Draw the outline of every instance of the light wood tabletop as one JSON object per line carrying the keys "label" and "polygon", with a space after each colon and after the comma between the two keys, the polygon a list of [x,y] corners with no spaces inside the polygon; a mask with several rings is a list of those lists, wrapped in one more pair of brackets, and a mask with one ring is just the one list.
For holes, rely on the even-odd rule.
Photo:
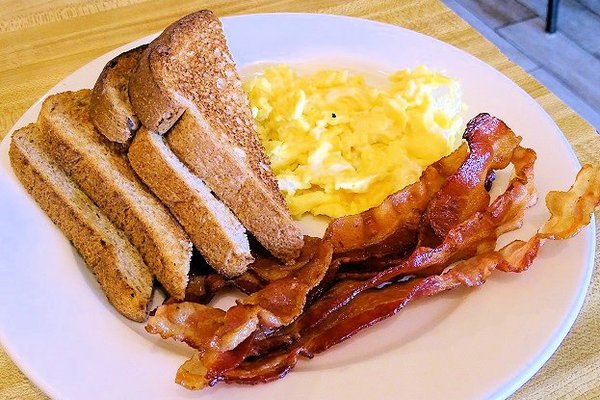
{"label": "light wood tabletop", "polygon": [[[593,128],[518,66],[507,59],[501,52],[438,0],[420,0],[384,1],[356,0],[331,1],[323,0],[296,1],[290,0],[256,1],[205,1],[177,0],[155,1],[133,0],[29,0],[0,0],[0,116],[0,139],[4,136],[21,115],[50,88],[79,67],[110,50],[146,35],[164,29],[168,24],[186,14],[202,8],[211,8],[218,16],[264,12],[307,12],[346,15],[370,19],[397,25],[429,35],[467,51],[502,72],[532,96],[551,115],[570,142],[582,163],[599,162],[600,137]],[[596,267],[591,287],[582,310],[573,328],[558,350],[542,369],[511,398],[517,399],[600,398],[600,275],[596,258]],[[0,347],[0,399],[37,399],[46,397],[18,369]]]}

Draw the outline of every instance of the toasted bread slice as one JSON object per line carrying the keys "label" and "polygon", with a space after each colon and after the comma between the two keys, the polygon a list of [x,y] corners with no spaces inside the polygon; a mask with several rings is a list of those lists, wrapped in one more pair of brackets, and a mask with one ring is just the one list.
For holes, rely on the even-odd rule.
{"label": "toasted bread slice", "polygon": [[98,133],[89,119],[90,90],[81,90],[77,92],[66,92],[48,97],[44,102],[37,122],[43,134],[45,148],[59,163],[63,169],[99,207],[118,228],[122,229],[133,244],[141,253],[145,261],[159,281],[172,297],[182,299],[185,295],[192,249],[192,245],[186,233],[168,210],[148,189],[139,179],[131,167],[125,155],[118,152],[107,139]]}
{"label": "toasted bread slice", "polygon": [[31,124],[15,132],[12,137],[9,152],[11,164],[16,175],[28,192],[77,249],[89,269],[93,272],[110,303],[124,316],[135,321],[144,321],[152,291],[152,276],[138,251],[131,244],[122,231],[116,228],[90,199],[58,166],[42,147],[41,133],[35,125]]}
{"label": "toasted bread slice", "polygon": [[92,91],[90,106],[90,118],[94,125],[105,137],[111,141],[126,144],[135,132],[139,129],[140,123],[132,108],[129,100],[128,91],[129,78],[146,46],[144,45],[121,54],[108,62],[99,76]]}
{"label": "toasted bread slice", "polygon": [[268,159],[256,134],[250,108],[234,63],[228,49],[220,21],[209,11],[201,11],[189,15],[169,26],[144,52],[130,79],[129,94],[133,108],[144,126],[152,131],[163,133],[172,128],[167,135],[167,141],[176,155],[215,192],[265,248],[281,259],[288,260],[297,256],[303,243],[301,233],[292,220],[284,200],[277,187]]}
{"label": "toasted bread slice", "polygon": [[215,193],[234,213],[249,231],[253,233],[258,241],[275,256],[284,260],[290,260],[296,257],[302,245],[302,236],[293,222],[287,209],[273,198],[272,194],[248,168],[244,161],[243,150],[222,141],[222,137],[215,135],[204,129],[202,116],[198,113],[194,114],[188,110],[166,136],[167,142],[175,154],[197,175],[202,178]]}
{"label": "toasted bread slice", "polygon": [[147,185],[173,213],[189,235],[196,247],[210,265],[225,276],[234,277],[245,272],[249,263],[253,261],[244,228],[228,208],[215,197],[201,179],[192,173],[172,152],[161,135],[149,131],[142,127],[137,133],[129,149],[128,158],[135,171]]}

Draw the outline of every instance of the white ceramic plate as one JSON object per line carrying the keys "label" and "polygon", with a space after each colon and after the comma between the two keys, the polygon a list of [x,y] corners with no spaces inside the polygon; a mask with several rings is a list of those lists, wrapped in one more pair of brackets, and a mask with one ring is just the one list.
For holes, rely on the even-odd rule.
{"label": "white ceramic plate", "polygon": [[[0,340],[16,363],[47,395],[62,399],[144,398],[148,399],[219,398],[299,399],[334,398],[356,399],[373,398],[448,399],[505,398],[534,374],[556,349],[572,325],[581,306],[591,277],[595,245],[593,223],[568,242],[546,243],[531,271],[518,275],[495,273],[483,287],[472,290],[458,290],[410,304],[404,311],[310,361],[301,362],[286,378],[273,383],[251,387],[220,384],[201,393],[191,392],[173,383],[174,373],[190,351],[144,333],[141,325],[125,320],[109,306],[97,284],[69,243],[26,193],[11,171],[7,154],[10,133],[0,145]],[[555,124],[532,98],[496,70],[456,48],[417,33],[389,25],[358,19],[321,15],[295,14],[267,14],[223,18],[224,26],[234,58],[240,67],[259,62],[302,62],[387,71],[424,64],[461,80],[469,117],[483,111],[498,116],[524,138],[524,144],[537,150],[536,180],[542,200],[549,189],[566,189],[580,168],[573,151]],[[115,50],[87,64],[58,84],[51,92],[90,88],[106,62],[120,52],[151,40],[147,37]],[[518,233],[502,240],[529,236],[547,217],[543,200],[527,213],[526,224]],[[40,107],[39,101],[19,119],[16,128],[35,120]]]}

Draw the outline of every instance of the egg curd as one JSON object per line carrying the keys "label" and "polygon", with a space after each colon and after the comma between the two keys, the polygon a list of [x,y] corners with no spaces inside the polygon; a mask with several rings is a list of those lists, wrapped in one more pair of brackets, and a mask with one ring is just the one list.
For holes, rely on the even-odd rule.
{"label": "egg curd", "polygon": [[342,70],[324,70],[306,76],[300,75],[287,65],[266,68],[261,74],[244,82],[259,135],[271,161],[272,168],[292,214],[296,219],[306,213],[336,217],[358,213],[378,205],[389,195],[416,181],[425,167],[454,150],[459,145],[463,121],[461,115],[463,108],[460,86],[457,81],[421,66],[411,70],[400,70],[388,76],[389,83],[383,86],[371,86],[365,81],[365,77]]}

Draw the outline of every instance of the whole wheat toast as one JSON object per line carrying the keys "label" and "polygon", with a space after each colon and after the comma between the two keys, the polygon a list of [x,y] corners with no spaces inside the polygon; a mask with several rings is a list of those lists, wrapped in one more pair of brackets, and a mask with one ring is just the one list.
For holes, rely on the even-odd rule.
{"label": "whole wheat toast", "polygon": [[134,111],[144,126],[154,132],[167,133],[167,141],[176,155],[211,188],[267,250],[281,259],[289,260],[297,256],[303,243],[301,233],[292,220],[284,200],[278,189],[267,157],[256,133],[249,105],[233,60],[229,52],[220,21],[208,10],[191,14],[172,24],[145,49],[130,79],[129,95]]}
{"label": "whole wheat toast", "polygon": [[140,123],[131,106],[128,93],[129,78],[146,46],[146,44],[123,53],[114,58],[107,63],[98,78],[92,91],[90,103],[90,119],[98,130],[111,141],[126,144],[140,127]]}
{"label": "whole wheat toast", "polygon": [[137,133],[129,149],[128,158],[135,171],[148,186],[172,212],[184,228],[197,248],[211,266],[224,275],[230,277],[237,276],[245,272],[249,263],[253,261],[244,228],[227,207],[213,196],[209,188],[180,161],[170,149],[161,135],[149,131],[142,127]]}
{"label": "whole wheat toast", "polygon": [[118,228],[122,229],[133,244],[141,253],[146,263],[169,294],[176,299],[182,299],[185,295],[192,249],[192,245],[186,233],[169,211],[148,189],[139,179],[131,167],[125,155],[121,153],[103,136],[94,127],[89,118],[90,90],[81,90],[76,92],[66,92],[51,96],[44,101],[38,120],[38,124],[43,134],[44,149],[59,162],[61,167],[82,189]]}
{"label": "whole wheat toast", "polygon": [[188,109],[167,135],[167,142],[174,153],[197,175],[202,178],[220,199],[230,208],[243,224],[256,238],[261,244],[275,256],[284,260],[290,260],[296,257],[303,242],[302,236],[292,220],[288,211],[282,204],[274,200],[271,192],[265,188],[257,177],[249,172],[241,154],[243,150],[224,143],[221,137],[214,135],[210,130],[202,129],[202,118],[200,114],[193,115]]}
{"label": "whole wheat toast", "polygon": [[148,305],[152,292],[152,276],[138,251],[131,244],[122,231],[116,228],[90,199],[58,166],[55,161],[42,147],[42,134],[35,125],[31,124],[13,133],[9,153],[12,167],[16,175],[28,192],[71,242],[82,257],[85,263],[95,276],[109,301],[121,314],[130,319],[141,322],[146,319]]}

